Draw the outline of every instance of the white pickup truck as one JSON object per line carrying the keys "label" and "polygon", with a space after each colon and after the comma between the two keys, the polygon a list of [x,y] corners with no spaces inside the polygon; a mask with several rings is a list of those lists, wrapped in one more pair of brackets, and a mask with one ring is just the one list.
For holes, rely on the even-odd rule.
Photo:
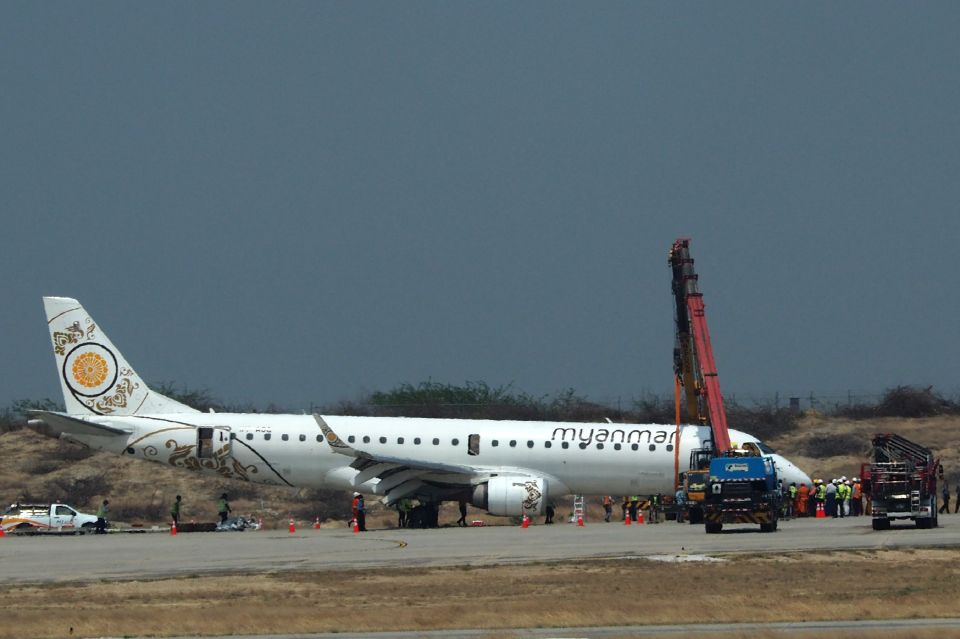
{"label": "white pickup truck", "polygon": [[3,513],[0,525],[4,531],[19,530],[37,530],[55,532],[77,532],[92,531],[97,520],[95,515],[81,513],[69,506],[62,504],[13,504]]}

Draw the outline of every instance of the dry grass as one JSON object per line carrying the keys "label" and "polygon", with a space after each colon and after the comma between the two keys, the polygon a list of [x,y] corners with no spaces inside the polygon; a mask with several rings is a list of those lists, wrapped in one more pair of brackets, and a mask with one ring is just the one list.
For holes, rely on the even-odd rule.
{"label": "dry grass", "polygon": [[[919,618],[953,615],[960,591],[960,550],[920,550],[909,553],[890,551],[852,552],[744,558],[717,564],[669,564],[641,561],[602,561],[473,568],[399,569],[239,576],[150,581],[18,587],[0,592],[0,606],[5,612],[0,637],[63,637],[73,628],[75,636],[259,634],[392,630],[409,629],[547,627],[678,623],[677,610],[709,610],[711,622]],[[770,605],[758,605],[757,588],[772,585],[777,592]]]}
{"label": "dry grass", "polygon": [[808,451],[811,440],[842,437],[852,442],[863,441],[862,451],[868,451],[870,440],[875,433],[896,433],[931,449],[936,456],[940,457],[952,486],[960,479],[960,416],[945,416],[917,419],[881,418],[866,420],[851,420],[810,415],[802,420],[798,428],[783,435],[771,438],[768,442],[813,477],[828,479],[844,475],[849,477],[859,474],[861,463],[867,461],[866,457],[847,447],[814,457],[805,455],[800,451]]}

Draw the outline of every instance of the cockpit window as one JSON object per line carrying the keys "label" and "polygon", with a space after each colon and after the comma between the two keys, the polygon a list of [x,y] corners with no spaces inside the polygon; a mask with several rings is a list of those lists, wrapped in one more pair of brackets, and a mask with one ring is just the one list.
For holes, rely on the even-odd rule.
{"label": "cockpit window", "polygon": [[765,454],[775,454],[776,451],[764,443],[759,441],[758,440],[757,445],[761,452]]}

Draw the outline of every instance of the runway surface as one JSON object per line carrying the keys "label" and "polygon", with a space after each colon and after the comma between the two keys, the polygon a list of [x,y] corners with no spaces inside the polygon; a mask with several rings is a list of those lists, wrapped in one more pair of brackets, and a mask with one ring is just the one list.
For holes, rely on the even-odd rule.
{"label": "runway surface", "polygon": [[[477,629],[425,631],[409,631],[362,633],[327,633],[300,635],[272,635],[244,636],[245,639],[475,639],[493,637],[502,638],[506,636],[522,638],[553,638],[642,637],[698,634],[702,635],[738,633],[745,634],[764,632],[774,632],[786,634],[802,633],[831,635],[841,631],[863,633],[865,637],[873,633],[896,631],[914,631],[928,629],[956,631],[960,626],[960,618],[941,619],[877,620],[765,623],[686,624],[637,626],[603,626],[572,628],[528,628],[485,630]],[[198,637],[177,637],[172,639],[202,639]]]}
{"label": "runway surface", "polygon": [[873,531],[867,517],[840,519],[806,519],[783,522],[776,533],[760,533],[757,526],[733,527],[718,535],[706,535],[702,526],[672,523],[628,527],[618,523],[589,522],[582,528],[566,523],[549,526],[465,528],[426,530],[391,529],[355,534],[346,529],[305,529],[293,534],[283,531],[259,531],[181,534],[174,537],[164,533],[92,535],[61,537],[18,537],[11,534],[0,540],[0,583],[5,584],[178,577],[196,575],[356,569],[379,567],[480,565],[599,558],[635,559],[650,555],[668,555],[783,552],[803,550],[870,549],[947,546],[960,546],[960,515],[940,516],[940,528],[920,531],[909,525],[882,532]]}

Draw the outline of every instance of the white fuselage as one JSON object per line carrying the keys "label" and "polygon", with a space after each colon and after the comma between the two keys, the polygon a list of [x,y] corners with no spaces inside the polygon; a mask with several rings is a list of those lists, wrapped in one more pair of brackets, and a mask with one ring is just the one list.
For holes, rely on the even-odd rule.
{"label": "white fuselage", "polygon": [[[551,494],[617,495],[673,493],[675,473],[687,470],[691,451],[704,446],[711,439],[708,426],[681,426],[679,454],[674,449],[677,428],[669,425],[507,421],[379,417],[322,416],[323,420],[348,444],[377,457],[415,459],[428,464],[468,466],[492,473],[523,472],[552,479]],[[312,415],[186,413],[169,415],[116,417],[84,416],[90,422],[133,430],[127,438],[69,435],[85,443],[148,460],[262,484],[357,490],[382,495],[378,479],[368,479],[350,465],[354,458],[333,452]],[[198,433],[201,426],[230,434],[228,452],[198,457]],[[785,485],[792,481],[809,483],[809,478],[785,458],[772,454]],[[755,437],[731,430],[731,439],[741,442],[757,442]]]}

